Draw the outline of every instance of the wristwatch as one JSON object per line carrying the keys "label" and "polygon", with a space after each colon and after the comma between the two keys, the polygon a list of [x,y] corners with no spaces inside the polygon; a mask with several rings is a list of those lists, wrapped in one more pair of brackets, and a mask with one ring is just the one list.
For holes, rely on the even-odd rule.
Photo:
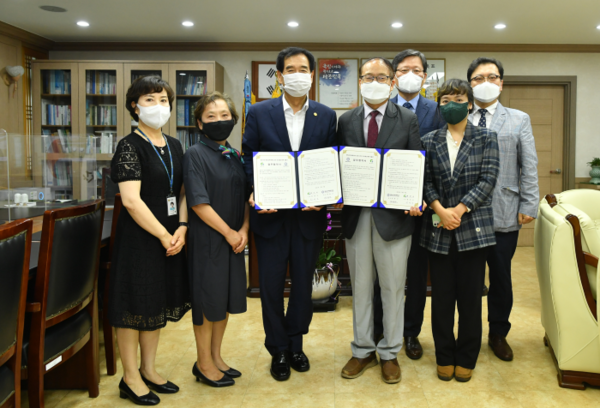
{"label": "wristwatch", "polygon": [[189,224],[186,222],[179,222],[179,226],[186,226],[184,227],[189,228]]}

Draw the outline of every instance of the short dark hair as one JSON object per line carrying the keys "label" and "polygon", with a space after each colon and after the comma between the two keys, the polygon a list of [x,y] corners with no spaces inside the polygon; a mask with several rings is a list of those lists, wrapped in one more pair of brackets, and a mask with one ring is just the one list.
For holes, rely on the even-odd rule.
{"label": "short dark hair", "polygon": [[131,106],[131,102],[135,102],[137,104],[140,97],[144,95],[155,93],[159,93],[165,90],[167,94],[170,108],[171,111],[175,95],[172,89],[168,83],[157,75],[148,75],[136,79],[131,85],[127,91],[126,98],[126,108],[129,112],[131,116],[135,121],[139,121],[139,117],[135,112],[136,108]]}
{"label": "short dark hair", "polygon": [[370,62],[374,60],[380,60],[387,66],[390,71],[390,74],[393,80],[394,76],[394,72],[395,72],[393,68],[392,63],[390,63],[388,59],[381,57],[372,57],[363,62],[359,70],[359,76],[362,76],[362,71],[365,65]]}
{"label": "short dark hair", "polygon": [[471,76],[477,67],[483,64],[493,64],[497,66],[499,73],[501,79],[503,79],[504,70],[502,64],[499,60],[493,58],[487,57],[480,57],[472,61],[472,62],[468,68],[467,75],[467,80],[471,82]]}
{"label": "short dark hair", "polygon": [[309,62],[309,67],[311,72],[315,70],[315,59],[313,55],[307,50],[302,48],[296,47],[289,47],[282,50],[278,55],[276,62],[276,67],[279,72],[283,73],[285,67],[284,66],[285,60],[290,57],[300,54],[304,54],[307,58]]}
{"label": "short dark hair", "polygon": [[474,99],[472,87],[470,86],[469,82],[461,79],[450,79],[446,81],[442,85],[438,90],[438,111],[440,107],[440,102],[443,96],[450,95],[462,95],[467,94],[468,102],[471,103],[471,108],[468,112],[472,113],[474,108]]}
{"label": "short dark hair", "polygon": [[218,100],[224,100],[228,107],[235,125],[237,124],[239,117],[233,101],[231,97],[227,94],[223,94],[217,91],[214,91],[210,93],[202,96],[198,101],[194,110],[195,125],[198,129],[198,121],[202,122],[202,115],[207,106],[211,103],[214,103]]}
{"label": "short dark hair", "polygon": [[419,57],[421,60],[424,72],[427,72],[427,60],[425,56],[422,52],[415,50],[411,49],[407,49],[397,54],[393,60],[392,64],[393,68],[393,72],[396,72],[398,66],[402,61],[408,57],[415,56]]}

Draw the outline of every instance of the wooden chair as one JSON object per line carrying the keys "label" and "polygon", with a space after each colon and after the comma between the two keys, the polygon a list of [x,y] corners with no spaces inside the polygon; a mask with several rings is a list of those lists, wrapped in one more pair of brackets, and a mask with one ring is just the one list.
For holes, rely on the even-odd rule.
{"label": "wooden chair", "polygon": [[85,372],[79,374],[85,376],[90,398],[99,396],[98,336],[97,282],[100,248],[105,204],[104,200],[98,200],[89,204],[66,208],[49,210],[44,213],[40,251],[33,298],[27,305],[27,311],[32,313],[29,337],[25,337],[23,345],[23,364],[26,368],[28,382],[29,404],[30,408],[40,408],[44,406],[44,375],[62,364],[82,349],[85,354]]}
{"label": "wooden chair", "polygon": [[120,212],[122,208],[122,200],[120,194],[116,194],[114,200],[114,205],[112,217],[112,222],[111,235],[106,260],[100,264],[100,268],[105,272],[105,283],[103,299],[103,307],[102,320],[105,349],[105,355],[108,375],[115,375],[117,370],[116,365],[116,355],[115,334],[114,329],[110,324],[108,318],[109,287],[110,283],[110,271],[117,226]]}
{"label": "wooden chair", "polygon": [[22,348],[28,277],[33,223],[31,219],[22,219],[0,226],[0,258],[2,263],[0,269],[0,341],[0,393],[0,408],[21,407],[21,370]]}

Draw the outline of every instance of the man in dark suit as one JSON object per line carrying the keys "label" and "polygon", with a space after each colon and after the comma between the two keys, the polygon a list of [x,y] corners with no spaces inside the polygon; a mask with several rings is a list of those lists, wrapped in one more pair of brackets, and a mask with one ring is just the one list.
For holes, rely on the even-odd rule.
{"label": "man in dark suit", "polygon": [[[401,372],[397,359],[397,354],[402,346],[404,306],[404,290],[407,260],[411,245],[411,235],[414,229],[414,220],[408,215],[408,211],[337,205],[342,207],[342,227],[346,240],[346,247],[353,291],[353,317],[354,339],[351,345],[353,356],[341,371],[344,378],[356,378],[369,368],[377,365],[376,350],[380,357],[382,378],[385,383],[398,383],[401,378]],[[389,102],[389,97],[395,82],[394,72],[391,63],[383,58],[373,58],[364,63],[360,71],[360,85],[365,104],[347,112],[339,118],[337,138],[339,145],[350,146],[418,150],[422,149],[416,115],[405,108]],[[381,296],[384,304],[383,319],[384,338],[376,345],[373,336],[373,301],[374,283],[376,274],[381,282]],[[421,214],[417,208],[411,208],[410,216]]]}
{"label": "man in dark suit", "polygon": [[[269,209],[250,212],[250,225],[256,244],[259,268],[259,279],[266,347],[272,356],[271,374],[278,381],[288,380],[290,374],[290,366],[299,372],[308,371],[310,367],[309,361],[303,350],[303,335],[307,334],[312,317],[312,277],[326,226],[326,211],[321,207],[306,207],[302,209],[278,210]],[[249,108],[242,146],[243,154],[246,158],[244,166],[249,183],[253,185],[253,172],[252,153],[262,151],[295,151],[316,149],[335,145],[336,129],[336,115],[333,110],[308,98],[308,93],[313,82],[315,59],[311,53],[301,48],[289,47],[280,52],[277,58],[277,78],[284,92],[282,97],[261,102]],[[292,283],[287,313],[284,313],[284,285],[288,266]],[[254,207],[253,195],[249,204]]]}
{"label": "man in dark suit", "polygon": [[[423,53],[412,49],[408,49],[397,54],[392,63],[396,78],[396,87],[399,93],[391,101],[416,113],[421,137],[430,132],[442,128],[446,123],[438,112],[437,103],[421,96],[420,92],[427,79],[427,60]],[[419,245],[422,217],[414,218],[415,226],[415,231],[412,236],[412,243],[407,265],[407,286],[404,316],[404,346],[406,355],[410,358],[415,360],[421,358],[423,354],[423,350],[418,338],[423,323],[426,300],[428,265],[427,250]],[[375,337],[376,341],[383,335],[382,310],[379,282],[375,282]]]}

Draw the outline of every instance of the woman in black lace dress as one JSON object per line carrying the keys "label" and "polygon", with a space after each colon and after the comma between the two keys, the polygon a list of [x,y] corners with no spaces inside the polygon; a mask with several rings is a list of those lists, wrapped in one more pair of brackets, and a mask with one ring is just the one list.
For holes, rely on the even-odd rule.
{"label": "woman in black lace dress", "polygon": [[[119,386],[121,398],[129,398],[137,404],[156,405],[161,401],[149,388],[160,393],[175,393],[179,388],[158,374],[154,366],[160,331],[168,321],[179,321],[191,307],[188,285],[186,258],[182,249],[185,243],[188,218],[182,171],[183,150],[179,141],[162,133],[161,128],[170,117],[174,94],[168,83],[156,76],[147,76],[135,80],[127,92],[126,105],[133,118],[139,122],[138,129],[120,141],[112,160],[111,178],[118,183],[124,206],[118,221],[110,279],[109,318],[111,325],[116,327],[117,338],[124,374]],[[137,361],[138,344],[141,349],[141,366]]]}

